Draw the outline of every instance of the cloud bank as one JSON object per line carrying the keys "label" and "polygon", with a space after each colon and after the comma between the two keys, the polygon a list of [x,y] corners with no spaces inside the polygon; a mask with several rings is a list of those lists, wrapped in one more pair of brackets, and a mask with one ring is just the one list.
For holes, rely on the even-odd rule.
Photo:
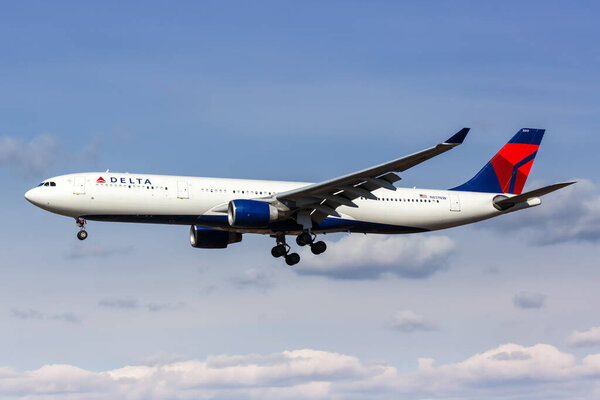
{"label": "cloud bank", "polygon": [[600,345],[600,326],[598,327],[593,327],[586,331],[573,331],[566,342],[571,346],[575,347],[596,346]]}
{"label": "cloud bank", "polygon": [[329,247],[327,252],[317,257],[311,255],[309,250],[305,250],[303,262],[294,268],[297,273],[307,275],[319,275],[336,279],[376,279],[392,275],[407,278],[426,278],[445,267],[447,258],[455,253],[455,243],[449,238],[445,236],[431,236],[427,235],[409,236],[350,235],[343,238]]}
{"label": "cloud bank", "polygon": [[495,399],[534,398],[543,399],[550,393],[556,394],[568,390],[571,398],[595,399],[594,383],[600,376],[600,354],[587,355],[579,364],[573,355],[546,344],[538,344],[528,347],[515,344],[505,344],[459,362],[437,366],[433,359],[419,359],[417,370],[402,373],[394,367],[378,362],[364,362],[355,357],[338,353],[308,349],[286,351],[270,354],[222,355],[209,357],[204,360],[170,361],[124,367],[102,372],[93,372],[71,365],[46,365],[36,370],[21,372],[8,367],[0,368],[0,392],[5,399],[29,398],[50,400],[67,398],[122,399],[231,399],[235,398],[278,399],[362,399],[366,398],[385,399],[433,397],[438,398],[490,398]]}

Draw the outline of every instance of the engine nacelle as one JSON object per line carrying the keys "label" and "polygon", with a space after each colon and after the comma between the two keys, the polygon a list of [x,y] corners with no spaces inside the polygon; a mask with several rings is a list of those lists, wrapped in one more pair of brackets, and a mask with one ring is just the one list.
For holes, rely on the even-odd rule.
{"label": "engine nacelle", "polygon": [[224,231],[192,225],[190,229],[190,243],[192,247],[199,248],[226,248],[229,244],[239,242],[242,240],[242,233]]}
{"label": "engine nacelle", "polygon": [[254,200],[239,199],[230,201],[228,207],[228,221],[230,226],[248,228],[263,228],[268,226],[270,222],[276,221],[278,219],[279,215],[278,209],[266,202]]}

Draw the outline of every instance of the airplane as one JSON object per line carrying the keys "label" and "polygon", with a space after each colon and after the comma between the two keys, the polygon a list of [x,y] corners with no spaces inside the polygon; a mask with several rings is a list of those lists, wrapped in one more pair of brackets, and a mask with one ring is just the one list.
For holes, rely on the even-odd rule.
{"label": "airplane", "polygon": [[404,234],[439,230],[476,222],[541,204],[541,196],[575,183],[564,182],[521,193],[544,135],[545,129],[522,129],[471,179],[459,186],[444,190],[432,189],[400,188],[393,185],[401,179],[397,174],[456,147],[463,142],[470,128],[463,128],[447,140],[432,147],[398,159],[319,183],[175,176],[106,172],[76,173],[49,178],[25,193],[25,199],[46,211],[74,218],[79,229],[77,239],[84,240],[88,235],[85,226],[88,220],[99,221],[190,225],[190,245],[196,248],[223,248],[241,241],[243,234],[251,233],[269,235],[277,241],[270,253],[275,257],[283,257],[289,266],[297,264],[301,259],[286,242],[286,235],[293,235],[298,246],[309,246],[313,254],[322,254],[328,246],[316,235],[337,232],[376,234]]}

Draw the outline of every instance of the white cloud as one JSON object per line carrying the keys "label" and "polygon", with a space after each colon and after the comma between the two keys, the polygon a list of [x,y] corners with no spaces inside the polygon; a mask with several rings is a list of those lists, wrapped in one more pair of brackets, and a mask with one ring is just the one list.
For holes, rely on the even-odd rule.
{"label": "white cloud", "polygon": [[600,326],[598,327],[593,327],[586,331],[573,331],[566,342],[571,346],[576,347],[595,346],[600,345]]}
{"label": "white cloud", "polygon": [[0,166],[7,166],[12,168],[25,177],[32,177],[43,176],[46,171],[55,164],[60,157],[59,147],[55,136],[44,134],[35,137],[28,141],[21,138],[16,138],[9,136],[4,136],[0,137]]}
{"label": "white cloud", "polygon": [[516,294],[513,299],[513,304],[517,307],[525,309],[538,309],[544,307],[546,298],[546,296],[542,294],[538,293],[524,292],[523,291]]}
{"label": "white cloud", "polygon": [[535,398],[547,398],[548,393],[567,393],[562,397],[594,399],[593,384],[600,376],[600,354],[588,355],[579,364],[572,354],[562,352],[552,345],[540,344],[528,347],[515,344],[506,344],[468,358],[461,362],[436,366],[433,359],[418,359],[418,369],[401,373],[394,367],[382,363],[364,362],[355,357],[338,353],[308,349],[288,351],[271,354],[227,355],[213,356],[203,360],[160,362],[143,365],[127,366],[103,372],[93,372],[69,365],[46,365],[37,370],[20,372],[10,368],[0,368],[0,393],[4,399],[28,398],[49,400],[69,398],[121,399],[224,399],[243,398],[272,399],[362,399],[366,398],[385,399],[433,397],[438,398],[490,398],[494,399]]}
{"label": "white cloud", "polygon": [[389,326],[393,329],[405,332],[424,331],[428,331],[436,329],[434,324],[427,320],[423,316],[416,313],[410,310],[403,310],[395,313],[390,321]]}
{"label": "white cloud", "polygon": [[[500,230],[504,232],[517,229],[529,232],[528,239],[537,244],[548,245],[570,241],[580,241],[597,242],[600,238],[600,190],[595,182],[585,179],[578,179],[575,184],[543,197],[543,204],[530,210],[519,211],[505,216],[501,216],[488,223],[481,225]],[[531,187],[538,187],[542,184]]]}
{"label": "white cloud", "polygon": [[318,256],[312,256],[309,250],[304,250],[303,261],[293,269],[300,274],[320,275],[340,279],[376,279],[388,275],[394,275],[409,278],[426,278],[445,266],[447,258],[455,252],[455,244],[451,239],[445,236],[418,235],[414,236],[349,235],[334,243],[330,243],[326,252]]}

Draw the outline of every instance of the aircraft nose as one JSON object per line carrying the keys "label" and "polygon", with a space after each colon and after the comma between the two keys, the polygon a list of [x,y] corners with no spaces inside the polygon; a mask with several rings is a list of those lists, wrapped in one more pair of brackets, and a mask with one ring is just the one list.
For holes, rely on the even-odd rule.
{"label": "aircraft nose", "polygon": [[32,189],[28,190],[24,195],[25,199],[29,201],[31,203],[35,205],[39,205],[40,203],[40,199],[39,192],[36,187]]}

